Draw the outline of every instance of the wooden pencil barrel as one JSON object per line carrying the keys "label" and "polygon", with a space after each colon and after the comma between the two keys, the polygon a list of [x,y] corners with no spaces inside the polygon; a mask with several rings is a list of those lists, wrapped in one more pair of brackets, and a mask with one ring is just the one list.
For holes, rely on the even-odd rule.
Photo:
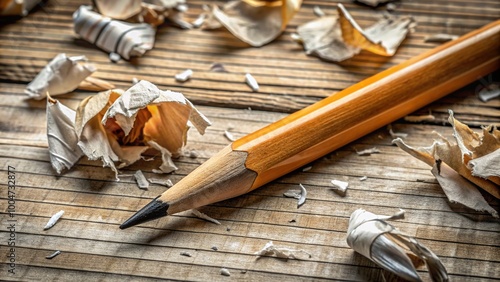
{"label": "wooden pencil barrel", "polygon": [[234,142],[232,146],[233,151],[247,151],[246,168],[255,171],[258,175],[253,184],[253,189],[308,163],[414,111],[476,80],[500,67],[500,20],[499,20],[400,64],[367,79],[291,115],[283,119]]}

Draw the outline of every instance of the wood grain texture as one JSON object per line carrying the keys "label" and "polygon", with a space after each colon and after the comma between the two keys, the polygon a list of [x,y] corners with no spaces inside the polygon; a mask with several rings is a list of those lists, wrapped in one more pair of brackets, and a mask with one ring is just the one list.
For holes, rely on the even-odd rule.
{"label": "wood grain texture", "polygon": [[[300,48],[288,38],[298,25],[313,18],[312,7],[319,4],[327,13],[333,11],[335,3],[327,0],[307,1],[279,40],[262,48],[248,48],[223,31],[206,32],[198,30],[183,31],[167,27],[159,30],[156,48],[131,64],[124,62],[110,64],[106,54],[86,43],[75,39],[71,25],[71,14],[83,1],[61,1],[49,0],[44,8],[14,23],[0,26],[0,166],[5,184],[8,165],[16,167],[17,273],[9,277],[5,255],[0,260],[0,276],[2,280],[31,281],[35,280],[142,281],[165,279],[176,281],[220,281],[234,279],[249,281],[384,281],[398,281],[395,277],[349,249],[345,241],[349,215],[359,207],[376,213],[389,214],[402,207],[408,213],[405,219],[393,222],[396,226],[431,248],[442,260],[453,281],[500,281],[500,225],[484,215],[450,206],[427,166],[390,144],[392,139],[385,127],[355,141],[312,163],[309,171],[297,170],[244,196],[206,206],[199,210],[222,222],[220,226],[199,219],[186,212],[123,231],[117,227],[136,211],[165,190],[164,186],[154,185],[142,191],[129,176],[140,168],[149,177],[170,178],[175,184],[229,143],[223,134],[226,129],[238,138],[286,116],[285,112],[299,109],[435,46],[422,41],[425,35],[442,32],[462,35],[498,18],[500,6],[497,0],[468,1],[464,0],[434,1],[401,1],[397,13],[413,15],[418,22],[417,30],[405,42],[394,58],[386,59],[364,54],[340,66],[305,56]],[[163,88],[180,91],[194,101],[213,123],[204,137],[190,130],[187,149],[198,151],[199,158],[183,157],[175,161],[180,169],[172,175],[159,176],[151,172],[161,161],[141,161],[124,169],[121,182],[114,182],[114,173],[97,162],[82,159],[74,168],[58,177],[50,166],[46,138],[45,101],[32,101],[22,92],[25,86],[47,62],[61,51],[72,55],[85,54],[98,68],[97,77],[109,80],[120,87],[130,87],[132,77],[149,79]],[[480,125],[500,124],[500,98],[484,103],[477,99],[477,91],[484,83],[500,81],[499,72],[487,76],[426,107],[416,110],[415,115],[433,113],[436,121],[413,124],[400,119],[392,124],[394,131],[409,134],[405,141],[415,146],[428,146],[436,136],[433,131],[451,138],[447,110],[452,109],[459,120],[478,129]],[[266,257],[257,260],[254,254],[270,240],[277,245],[304,250],[312,254],[311,259],[286,261]],[[370,8],[343,1],[363,26],[376,21],[377,14]],[[298,188],[300,182],[308,189],[308,200],[298,210],[296,200],[282,197],[285,191]],[[2,221],[1,252],[6,254],[6,192],[2,189],[0,208]],[[77,91],[57,98],[72,109],[91,92]],[[329,188],[331,179],[349,181],[346,197],[340,197]],[[251,72],[262,86],[262,92],[254,93],[243,83],[245,72]],[[172,75],[190,67],[196,72],[192,80],[184,84],[176,83]],[[61,209],[67,212],[52,229],[42,231],[48,219]],[[208,71],[213,62],[223,62],[231,72],[227,75]],[[203,1],[190,1],[189,19],[196,19]],[[355,151],[377,147],[382,153],[359,157]],[[485,195],[496,211],[500,209],[499,201]],[[232,277],[220,276],[221,267],[229,268]],[[52,260],[44,259],[56,249],[62,253]],[[190,252],[191,257],[181,256],[180,252]],[[472,220],[481,216],[485,221]]]}

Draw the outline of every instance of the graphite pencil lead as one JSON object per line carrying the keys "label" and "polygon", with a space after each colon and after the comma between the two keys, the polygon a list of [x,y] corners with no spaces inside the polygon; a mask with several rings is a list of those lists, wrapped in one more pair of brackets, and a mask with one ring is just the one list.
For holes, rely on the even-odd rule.
{"label": "graphite pencil lead", "polygon": [[168,203],[163,202],[159,200],[159,196],[158,196],[148,204],[120,225],[119,229],[124,229],[143,223],[163,217],[167,215],[167,211],[169,206]]}

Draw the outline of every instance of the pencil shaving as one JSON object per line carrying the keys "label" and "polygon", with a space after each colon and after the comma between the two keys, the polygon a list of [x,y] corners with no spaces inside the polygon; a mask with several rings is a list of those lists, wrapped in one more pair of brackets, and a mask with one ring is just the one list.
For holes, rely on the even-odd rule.
{"label": "pencil shaving", "polygon": [[[406,152],[418,159],[433,167],[433,173],[450,201],[459,203],[467,207],[480,211],[487,211],[495,217],[498,217],[498,213],[488,204],[477,189],[476,185],[497,198],[500,198],[500,191],[498,187],[500,180],[498,175],[500,159],[500,155],[498,152],[500,148],[500,132],[492,126],[488,127],[484,127],[481,134],[472,131],[469,127],[455,119],[451,110],[449,120],[453,127],[453,131],[455,139],[455,144],[440,136],[441,141],[435,141],[430,147],[416,148],[411,147],[406,144],[400,139],[395,139],[393,142]],[[439,161],[439,165],[435,164]]]}
{"label": "pencil shaving", "polygon": [[256,80],[251,74],[247,73],[245,75],[245,81],[250,88],[255,92],[259,91],[259,85]]}
{"label": "pencil shaving", "polygon": [[298,198],[297,208],[301,207],[305,202],[306,200],[307,195],[307,191],[305,187],[301,184],[299,184],[301,191],[299,199]]}
{"label": "pencil shaving", "polygon": [[221,223],[217,220],[201,212],[196,209],[192,209],[191,212],[194,215],[201,219],[203,219],[207,221],[211,222],[218,225],[221,225]]}
{"label": "pencil shaving", "polygon": [[363,176],[359,178],[360,181],[364,181],[368,179],[368,177],[367,176]]}
{"label": "pencil shaving", "polygon": [[174,185],[172,181],[169,179],[164,180],[160,179],[153,178],[149,178],[148,181],[152,184],[156,184],[168,187],[169,188],[173,186]]}
{"label": "pencil shaving", "polygon": [[378,148],[374,147],[372,148],[370,148],[359,151],[356,151],[356,153],[360,156],[370,156],[371,154],[375,154],[380,153],[380,150]]}
{"label": "pencil shaving", "polygon": [[58,101],[47,96],[47,137],[49,154],[51,165],[59,175],[64,169],[69,169],[84,155],[77,145],[78,141],[78,137],[74,128],[76,115],[75,111],[65,106]]}
{"label": "pencil shaving", "polygon": [[49,255],[44,258],[48,259],[52,259],[59,255],[60,253],[61,255],[61,251],[57,250],[56,251]]}
{"label": "pencil shaving", "polygon": [[364,50],[383,56],[393,56],[399,46],[406,37],[409,31],[411,24],[414,24],[414,20],[410,17],[397,17],[388,15],[383,19],[371,26],[365,29],[361,28],[345,8],[342,4],[338,4],[339,21],[342,32],[342,37],[347,44],[358,47]]}
{"label": "pencil shaving", "polygon": [[89,76],[90,77],[87,77],[79,84],[77,88],[81,90],[91,91],[95,91],[96,92],[110,90],[116,87],[115,86],[115,85],[107,81],[93,77]]}
{"label": "pencil shaving", "polygon": [[384,56],[390,56],[394,55],[397,49],[408,33],[411,24],[414,21],[408,17],[395,17],[390,15],[371,26],[363,30],[345,8],[342,4],[338,4],[337,12],[339,16],[323,16],[310,22],[300,25],[297,29],[298,36],[295,40],[303,45],[306,54],[316,56],[327,61],[336,62],[340,62],[356,56],[361,50],[366,50],[373,53]]}
{"label": "pencil shaving", "polygon": [[428,269],[430,278],[435,281],[448,281],[448,276],[444,266],[436,255],[429,249],[415,240],[414,238],[404,234],[390,224],[385,221],[400,218],[405,215],[403,210],[401,210],[393,216],[381,216],[366,211],[362,209],[358,209],[352,213],[349,221],[349,225],[347,233],[347,244],[355,251],[374,262],[383,268],[409,281],[421,281],[421,278],[417,272],[416,268],[425,263]]}
{"label": "pencil shaving", "polygon": [[190,79],[193,74],[193,71],[191,69],[187,69],[181,73],[175,75],[175,80],[179,82],[184,82]]}
{"label": "pencil shaving", "polygon": [[405,116],[404,119],[405,121],[417,123],[418,122],[426,122],[435,121],[435,116],[431,114],[427,114],[429,115],[422,115],[414,116],[408,115],[410,116]]}
{"label": "pencil shaving", "polygon": [[26,86],[25,93],[27,94],[32,98],[39,100],[45,98],[48,92],[52,96],[69,93],[76,89],[83,80],[93,73],[97,69],[92,65],[84,62],[88,61],[85,56],[78,56],[68,57],[63,52],[52,59],[33,80]]}
{"label": "pencil shaving", "polygon": [[486,103],[487,102],[493,99],[500,97],[500,84],[498,83],[492,83],[487,85],[478,92],[478,96],[481,101]]}
{"label": "pencil shaving", "polygon": [[181,251],[183,252],[180,252],[180,255],[188,257],[192,257],[191,253],[185,251]]}
{"label": "pencil shaving", "polygon": [[64,214],[64,210],[61,210],[52,216],[47,223],[44,228],[44,230],[47,230],[53,227],[57,222],[63,215]]}
{"label": "pencil shaving", "polygon": [[[256,47],[262,46],[276,39],[285,29],[288,23],[299,9],[302,3],[302,0],[267,1],[263,0],[238,0],[229,2],[221,9],[214,5],[206,22],[205,28],[217,28],[222,25],[237,38],[250,45]],[[217,21],[220,25],[212,22]]]}
{"label": "pencil shaving", "polygon": [[137,184],[140,189],[146,189],[149,187],[149,183],[148,181],[141,170],[137,170],[134,175],[134,179],[136,180]]}
{"label": "pencil shaving", "polygon": [[226,70],[224,65],[220,63],[213,63],[210,68],[210,71],[215,72],[229,72]]}
{"label": "pencil shaving", "polygon": [[264,256],[268,256],[280,258],[285,259],[300,259],[298,260],[307,259],[303,256],[305,255],[308,259],[309,258],[313,257],[308,252],[301,250],[297,250],[285,247],[279,247],[275,245],[274,245],[272,241],[269,241],[261,250],[255,253],[258,257]]}
{"label": "pencil shaving", "polygon": [[229,276],[231,275],[229,270],[226,268],[221,268],[220,270],[220,274],[224,276]]}
{"label": "pencil shaving", "polygon": [[313,8],[313,13],[318,17],[324,17],[326,14],[324,12],[319,6],[315,5]]}
{"label": "pencil shaving", "polygon": [[224,135],[229,141],[233,142],[237,140],[236,139],[233,135],[232,133],[227,130],[224,131]]}
{"label": "pencil shaving", "polygon": [[427,36],[424,38],[424,42],[429,43],[429,42],[436,43],[442,43],[457,39],[459,37],[456,35],[445,34],[439,33],[441,34],[435,34]]}
{"label": "pencil shaving", "polygon": [[337,180],[331,180],[331,184],[335,187],[332,189],[339,191],[344,194],[345,194],[346,191],[348,187],[348,182]]}
{"label": "pencil shaving", "polygon": [[118,54],[126,60],[136,56],[141,56],[147,51],[153,49],[155,35],[156,31],[152,26],[146,23],[130,23],[112,19],[93,12],[89,6],[81,6],[73,15],[74,27],[74,31],[78,34],[85,40],[95,45],[105,51],[109,53],[113,52]]}

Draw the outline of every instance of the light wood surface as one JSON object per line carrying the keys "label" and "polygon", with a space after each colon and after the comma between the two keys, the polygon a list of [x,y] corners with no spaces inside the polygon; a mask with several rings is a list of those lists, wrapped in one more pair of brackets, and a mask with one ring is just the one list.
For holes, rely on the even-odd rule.
{"label": "light wood surface", "polygon": [[[500,225],[496,222],[471,220],[477,214],[452,209],[426,165],[412,158],[390,143],[392,139],[384,127],[312,163],[309,171],[298,170],[244,196],[207,206],[199,210],[222,222],[217,225],[197,218],[186,212],[123,231],[117,227],[138,209],[163,192],[165,187],[153,185],[146,191],[140,190],[131,178],[122,177],[122,181],[114,182],[113,172],[83,158],[76,167],[58,177],[50,166],[47,149],[45,118],[45,101],[31,101],[23,92],[24,87],[48,61],[60,52],[76,55],[85,54],[98,68],[97,77],[109,80],[120,87],[128,88],[133,77],[148,79],[161,87],[185,93],[214,123],[203,137],[192,130],[187,148],[198,151],[199,158],[183,157],[176,162],[180,170],[165,177],[175,183],[230,143],[222,134],[229,129],[237,139],[327,96],[437,45],[422,42],[425,35],[442,32],[460,35],[496,20],[500,12],[500,5],[497,0],[473,1],[402,1],[399,13],[414,15],[419,25],[393,58],[385,59],[365,54],[342,65],[330,64],[308,56],[288,38],[298,24],[314,18],[312,11],[314,4],[333,12],[335,3],[328,1],[307,1],[284,35],[276,42],[262,48],[247,48],[225,32],[183,31],[168,27],[160,29],[155,49],[131,64],[124,62],[111,64],[104,53],[83,42],[75,40],[71,27],[71,15],[81,1],[48,1],[44,13],[35,13],[15,23],[0,27],[0,154],[4,180],[9,165],[16,168],[17,272],[13,277],[7,274],[6,256],[1,256],[0,279],[29,281],[38,280],[118,280],[147,281],[157,279],[200,281],[244,280],[249,281],[359,280],[394,281],[395,277],[353,252],[345,242],[349,214],[359,207],[376,213],[389,214],[403,207],[407,212],[406,218],[393,224],[431,248],[443,261],[453,281],[500,281]],[[500,99],[482,103],[476,96],[482,81],[500,81],[499,73],[483,78],[413,114],[435,114],[436,121],[416,124],[398,120],[392,124],[394,131],[409,134],[405,141],[415,146],[428,146],[435,137],[432,130],[451,137],[451,127],[446,124],[447,110],[452,108],[458,119],[478,129],[480,125],[500,124]],[[273,258],[256,259],[254,253],[271,240],[277,245],[304,250],[312,254],[310,259],[285,261]],[[369,25],[377,16],[370,8],[343,1],[362,25]],[[281,196],[286,190],[298,188],[300,182],[308,189],[308,200],[298,210],[296,200]],[[132,174],[140,168],[149,177],[159,177],[150,171],[161,163],[159,159],[151,162],[141,161],[125,169],[123,174]],[[350,182],[346,196],[342,198],[329,188],[332,178]],[[78,91],[60,98],[61,102],[73,108],[90,93]],[[254,93],[244,84],[244,72],[251,72],[261,84],[261,91]],[[184,84],[175,83],[173,75],[191,67],[195,74],[192,80]],[[63,217],[52,229],[42,231],[48,219],[61,209],[66,210]],[[6,194],[0,195],[2,219],[2,238],[6,237]],[[223,62],[232,73],[224,74],[209,72],[212,62]],[[200,11],[202,1],[189,1],[191,8],[187,18],[194,19]],[[356,151],[376,146],[382,153],[359,157]],[[489,203],[499,211],[498,201],[486,195]],[[229,268],[231,277],[220,276],[221,267]],[[51,260],[45,259],[56,249],[62,253]],[[0,244],[1,253],[6,253],[6,242],[3,238]],[[183,251],[191,253],[191,257],[179,255]]]}

